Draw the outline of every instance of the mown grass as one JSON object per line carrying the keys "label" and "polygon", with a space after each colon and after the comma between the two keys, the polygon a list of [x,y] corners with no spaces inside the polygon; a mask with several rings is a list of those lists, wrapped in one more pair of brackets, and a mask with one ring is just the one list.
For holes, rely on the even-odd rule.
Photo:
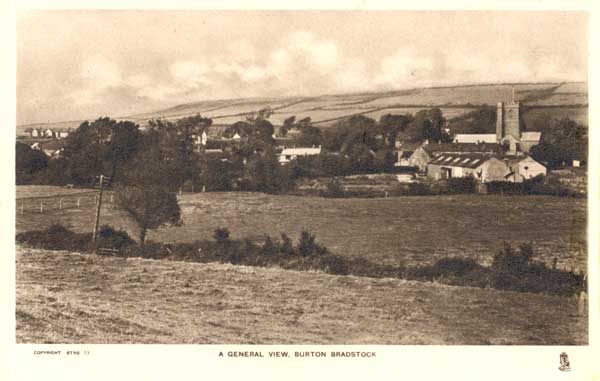
{"label": "mown grass", "polygon": [[[266,235],[277,236],[283,232],[296,241],[303,229],[309,230],[334,253],[355,258],[364,257],[376,263],[406,266],[432,264],[441,258],[457,256],[473,258],[482,265],[490,265],[494,254],[501,249],[504,241],[516,246],[524,242],[532,242],[536,250],[536,259],[551,266],[556,257],[558,269],[586,271],[586,200],[543,196],[458,195],[452,196],[423,196],[367,199],[328,199],[316,197],[277,196],[258,193],[194,193],[180,197],[184,226],[162,228],[149,233],[148,239],[157,242],[190,242],[211,238],[215,227],[226,226],[234,239]],[[60,223],[78,232],[90,232],[94,224],[93,204],[80,209],[54,210],[46,214],[32,213],[17,214],[17,232],[44,229],[54,223]],[[138,237],[138,229],[123,213],[107,202],[102,213],[102,223],[128,231],[132,237]]]}
{"label": "mown grass", "polygon": [[112,258],[64,252],[55,252],[17,247],[16,311],[18,343],[152,343],[243,344],[502,344],[535,345],[582,345],[587,343],[587,313],[577,314],[577,301],[571,298],[414,282],[395,279],[377,279],[348,276],[334,276],[321,273],[245,267],[222,264],[202,264],[134,259]]}

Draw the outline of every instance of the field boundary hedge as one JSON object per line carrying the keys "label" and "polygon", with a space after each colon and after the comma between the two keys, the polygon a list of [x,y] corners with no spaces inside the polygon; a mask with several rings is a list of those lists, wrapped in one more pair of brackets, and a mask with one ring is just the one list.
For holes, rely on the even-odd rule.
{"label": "field boundary hedge", "polygon": [[[335,275],[350,275],[375,278],[396,278],[410,280],[435,282],[444,284],[568,296],[576,295],[587,289],[584,274],[547,267],[544,263],[533,261],[534,252],[532,244],[523,244],[516,251],[508,244],[496,254],[491,267],[482,266],[471,258],[457,257],[442,258],[432,265],[408,267],[376,263],[363,258],[348,258],[331,253],[326,247],[318,243],[315,236],[305,230],[296,244],[284,233],[279,239],[265,235],[261,241],[248,239],[232,240],[227,228],[217,228],[212,240],[200,240],[190,243],[173,244],[149,242],[142,246],[138,245],[123,231],[117,231],[108,226],[102,226],[96,247],[108,249],[119,256],[204,263],[213,262],[262,267],[278,267],[284,269],[307,271],[320,271]],[[17,234],[16,242],[25,246],[54,250],[65,250],[91,253],[95,252],[90,233],[76,233],[59,225],[54,225],[43,231],[31,231]]]}

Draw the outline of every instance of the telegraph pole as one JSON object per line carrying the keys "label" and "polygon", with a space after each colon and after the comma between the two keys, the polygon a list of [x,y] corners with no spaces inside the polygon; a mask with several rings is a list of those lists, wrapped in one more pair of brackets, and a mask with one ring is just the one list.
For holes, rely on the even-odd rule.
{"label": "telegraph pole", "polygon": [[99,229],[100,216],[102,200],[103,188],[105,178],[102,174],[99,176],[100,184],[99,193],[96,214],[95,222],[92,239],[94,244],[96,243],[97,237],[98,227]]}

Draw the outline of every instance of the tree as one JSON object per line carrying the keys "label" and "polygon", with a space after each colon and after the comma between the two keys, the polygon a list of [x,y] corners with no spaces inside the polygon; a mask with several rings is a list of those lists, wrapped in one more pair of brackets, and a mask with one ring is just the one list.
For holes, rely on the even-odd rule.
{"label": "tree", "polygon": [[574,160],[584,160],[587,158],[588,144],[587,127],[583,126],[568,118],[564,118],[559,120],[553,120],[550,128],[547,127],[542,135],[541,143],[531,148],[531,154],[534,159],[545,163],[551,168],[555,168],[559,167],[565,163],[570,163]]}
{"label": "tree", "polygon": [[413,117],[411,114],[401,115],[389,114],[381,116],[379,123],[380,128],[384,136],[384,144],[390,147],[393,147],[398,136],[398,134],[404,132],[409,124],[413,121]]}
{"label": "tree", "polygon": [[446,122],[442,112],[438,107],[433,109],[421,110],[416,113],[414,119],[408,127],[409,133],[411,140],[416,141],[430,140],[444,142],[451,142],[451,138],[444,130]]}
{"label": "tree", "polygon": [[[195,116],[183,118],[174,123],[169,121],[155,120],[150,120],[148,135],[153,135],[153,144],[157,144],[160,159],[166,162],[165,165],[169,167],[169,178],[173,180],[171,188],[180,190],[187,181],[196,182],[200,174],[199,155],[195,146],[195,141],[199,135],[209,127],[212,123],[211,118],[205,118],[200,115]],[[155,149],[155,147],[150,147],[150,149]]]}
{"label": "tree", "polygon": [[279,131],[280,131],[281,136],[285,137],[289,131],[291,129],[295,127],[295,121],[296,117],[294,116],[290,116],[284,120],[283,124]]}
{"label": "tree", "polygon": [[87,185],[91,184],[96,176],[102,173],[110,177],[112,182],[116,181],[120,175],[120,170],[130,158],[136,152],[141,135],[139,131],[139,126],[129,121],[116,121],[107,117],[103,117],[91,122],[85,121],[72,133],[67,137],[64,149],[63,156],[68,164],[68,175],[74,184]]}
{"label": "tree", "polygon": [[454,133],[479,134],[491,134],[496,132],[496,121],[497,111],[495,106],[484,105],[477,108],[477,109],[455,118],[451,119],[448,126],[450,130]]}
{"label": "tree", "polygon": [[176,224],[180,222],[180,208],[175,194],[160,186],[143,184],[119,187],[116,192],[118,203],[137,224],[140,229],[140,245],[143,246],[145,242],[147,231],[154,229],[167,224]]}
{"label": "tree", "polygon": [[350,151],[353,145],[363,144],[374,150],[378,150],[378,145],[376,137],[379,130],[376,122],[374,119],[360,115],[355,115],[347,119],[341,120],[332,126],[325,134],[324,142],[325,148],[331,151],[347,152]]}
{"label": "tree", "polygon": [[33,149],[28,145],[23,143],[17,142],[15,147],[16,159],[16,184],[18,185],[31,183],[33,176],[47,167],[49,161],[46,155],[41,150]]}

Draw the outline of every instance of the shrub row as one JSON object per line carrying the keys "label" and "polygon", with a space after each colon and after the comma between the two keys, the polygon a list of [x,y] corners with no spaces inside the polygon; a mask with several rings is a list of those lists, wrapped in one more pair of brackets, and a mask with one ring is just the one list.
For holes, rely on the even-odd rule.
{"label": "shrub row", "polygon": [[[232,240],[227,228],[216,229],[212,240],[204,240],[191,243],[170,244],[150,242],[143,246],[136,245],[124,231],[116,231],[107,226],[103,226],[98,238],[98,246],[117,250],[120,256],[207,263],[214,262],[264,267],[276,266],[285,269],[309,271],[320,271],[337,275],[350,275],[380,278],[397,278],[410,280],[429,281],[453,285],[479,287],[489,287],[497,289],[551,294],[565,296],[575,295],[586,288],[583,276],[572,272],[547,268],[545,264],[533,261],[534,252],[532,245],[521,245],[517,251],[508,245],[496,254],[491,267],[482,266],[472,259],[456,257],[440,259],[432,265],[413,267],[396,266],[376,263],[363,258],[346,258],[332,253],[325,247],[317,243],[314,235],[304,230],[295,246],[289,237],[283,233],[279,240],[266,235],[261,243],[248,239]],[[48,249],[92,252],[91,235],[75,233],[59,225],[54,225],[45,230],[17,234],[16,241],[24,245]]]}

